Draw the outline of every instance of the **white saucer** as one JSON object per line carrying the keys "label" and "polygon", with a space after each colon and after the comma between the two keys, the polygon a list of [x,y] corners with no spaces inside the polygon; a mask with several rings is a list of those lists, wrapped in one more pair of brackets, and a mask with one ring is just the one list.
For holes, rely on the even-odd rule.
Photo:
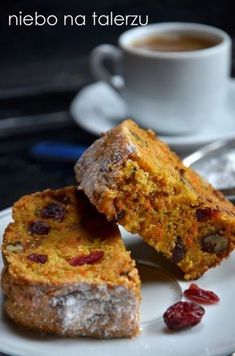
{"label": "white saucer", "polygon": [[[125,118],[130,117],[128,114],[125,103],[121,97],[111,88],[103,82],[97,82],[86,87],[79,92],[74,99],[71,105],[71,114],[75,121],[82,127],[88,131],[97,135],[111,128]],[[168,143],[171,147],[177,151],[191,151],[196,149],[217,139],[227,139],[235,136],[235,80],[231,79],[228,83],[228,92],[225,112],[219,117],[214,118],[213,125],[209,126],[202,131],[195,132],[194,134],[178,136],[160,136],[164,141]]]}
{"label": "white saucer", "polygon": [[[222,356],[232,353],[235,349],[234,327],[235,313],[234,303],[235,287],[235,254],[233,254],[219,266],[209,271],[196,282],[200,286],[212,290],[220,296],[221,300],[219,304],[205,307],[206,313],[201,323],[193,328],[179,332],[171,332],[166,329],[162,318],[162,314],[168,306],[178,300],[181,296],[181,290],[185,290],[189,283],[177,280],[177,276],[170,271],[169,266],[165,265],[163,270],[159,268],[155,251],[144,243],[139,237],[122,232],[123,238],[132,255],[137,261],[141,259],[148,262],[142,262],[140,272],[142,279],[141,332],[139,336],[131,339],[100,340],[84,338],[76,338],[72,339],[46,335],[39,335],[16,326],[7,319],[0,307],[0,351],[11,355],[24,356],[81,356],[85,355],[94,356],[138,356],[142,355],[149,356],[155,355],[164,356]],[[11,219],[11,209],[0,212],[0,241],[1,243],[4,230]],[[0,304],[3,300],[3,295],[0,290]],[[0,258],[0,269],[3,265]]]}

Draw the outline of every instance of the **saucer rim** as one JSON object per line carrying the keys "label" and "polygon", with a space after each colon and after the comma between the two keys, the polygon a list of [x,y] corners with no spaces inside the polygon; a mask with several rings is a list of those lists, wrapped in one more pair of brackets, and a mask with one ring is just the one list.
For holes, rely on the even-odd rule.
{"label": "saucer rim", "polygon": [[[214,141],[219,140],[230,139],[235,137],[235,124],[234,126],[234,130],[226,133],[217,134],[215,133],[210,137],[202,135],[202,132],[198,131],[197,133],[193,134],[185,135],[187,134],[174,136],[170,135],[163,135],[159,134],[159,138],[164,141],[173,148],[181,151],[186,150],[192,150],[208,144]],[[72,101],[70,105],[70,113],[73,120],[82,128],[88,132],[98,136],[103,132],[98,126],[92,126],[88,124],[88,122],[81,117],[76,110],[76,103],[80,95],[80,90]],[[230,77],[227,84],[229,89],[235,92],[235,78]],[[115,122],[114,118],[109,119],[105,117],[102,122],[105,123],[109,123],[110,125],[109,130],[119,122]],[[88,90],[92,86],[98,86],[106,82],[101,81],[97,81],[86,86],[81,90]],[[152,129],[156,132],[158,130]],[[125,117],[128,118],[128,115]]]}

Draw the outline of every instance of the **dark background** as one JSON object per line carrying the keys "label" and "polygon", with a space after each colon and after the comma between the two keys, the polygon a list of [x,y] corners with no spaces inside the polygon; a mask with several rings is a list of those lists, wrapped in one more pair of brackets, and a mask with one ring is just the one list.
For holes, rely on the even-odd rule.
{"label": "dark background", "polygon": [[[36,11],[40,14],[46,15],[55,14],[59,19],[65,14],[83,14],[89,17],[94,10],[99,14],[109,14],[111,10],[116,14],[128,14],[149,15],[150,22],[178,21],[198,22],[220,27],[229,33],[231,37],[235,40],[235,2],[231,0],[167,0],[163,1],[143,0],[116,0],[88,1],[69,0],[63,1],[16,0],[0,2],[0,86],[0,209],[9,206],[23,194],[49,187],[57,187],[73,183],[73,162],[49,161],[37,159],[31,155],[32,144],[48,139],[72,143],[90,144],[95,137],[85,132],[74,124],[68,112],[69,104],[76,92],[83,86],[92,81],[87,58],[90,51],[96,45],[104,42],[115,43],[120,33],[126,30],[126,26],[103,27],[99,26],[93,27],[88,23],[86,27],[65,27],[61,25],[37,27],[32,26],[8,27],[8,14],[18,14],[20,10],[25,14],[32,14]],[[232,75],[235,75],[234,54]]]}
{"label": "dark background", "polygon": [[35,11],[44,15],[55,14],[59,19],[65,14],[84,14],[88,17],[94,10],[99,14],[109,14],[111,10],[116,14],[140,14],[149,15],[150,22],[179,21],[199,22],[222,28],[235,38],[235,21],[234,17],[235,5],[234,0],[122,0],[112,0],[90,1],[68,0],[64,1],[46,0],[12,0],[7,2],[1,1],[0,9],[1,19],[0,31],[1,63],[1,74],[0,89],[5,89],[13,87],[19,87],[34,84],[53,84],[58,87],[76,87],[77,83],[87,75],[87,65],[86,61],[87,55],[92,48],[98,44],[106,42],[115,43],[120,33],[127,29],[126,26],[115,26],[111,27],[91,26],[88,22],[86,27],[65,27],[59,24],[54,27],[47,26],[39,27],[11,27],[7,26],[9,14],[18,14],[20,10],[25,14],[31,14]]}

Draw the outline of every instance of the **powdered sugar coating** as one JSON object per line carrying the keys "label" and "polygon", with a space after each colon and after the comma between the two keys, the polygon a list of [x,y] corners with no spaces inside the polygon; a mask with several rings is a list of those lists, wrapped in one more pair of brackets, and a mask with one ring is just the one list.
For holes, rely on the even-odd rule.
{"label": "powdered sugar coating", "polygon": [[50,303],[53,308],[56,308],[58,314],[61,321],[61,333],[73,335],[79,334],[84,335],[95,335],[106,338],[110,338],[114,335],[118,335],[123,329],[127,335],[131,335],[138,324],[138,314],[137,310],[138,306],[133,292],[122,286],[108,287],[106,284],[88,287],[88,285],[81,284],[78,291],[66,295],[53,298]]}
{"label": "powdered sugar coating", "polygon": [[[136,152],[136,147],[128,140],[119,127],[117,127],[104,134],[104,136],[94,142],[87,150],[78,161],[75,166],[75,170],[76,178],[79,184],[79,189],[84,190],[92,203],[97,206],[97,201],[102,200],[102,197],[108,195],[112,196],[112,192],[116,189],[116,182],[118,181],[120,174],[120,169],[124,162]],[[116,218],[117,213],[115,207],[112,203],[113,196],[112,198],[111,196],[109,209],[109,213],[105,212],[109,219]],[[88,179],[84,179],[85,176],[90,178]],[[102,209],[97,209],[103,213]],[[125,126],[122,130],[126,130]],[[116,140],[113,140],[114,136]]]}

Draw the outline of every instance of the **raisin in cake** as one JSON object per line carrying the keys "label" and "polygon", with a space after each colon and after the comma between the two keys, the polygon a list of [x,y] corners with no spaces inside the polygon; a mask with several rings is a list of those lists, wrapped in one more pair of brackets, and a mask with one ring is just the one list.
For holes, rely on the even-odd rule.
{"label": "raisin in cake", "polygon": [[130,232],[140,234],[146,242],[163,254],[183,271],[185,279],[194,279],[199,277],[211,267],[216,265],[233,250],[235,242],[235,208],[220,192],[216,190],[191,169],[185,167],[177,156],[170,151],[169,147],[158,139],[151,130],[146,131],[140,128],[131,120],[127,120],[106,133],[91,146],[78,161],[75,167],[76,176],[79,186],[85,193],[98,210],[106,215],[108,219],[117,221]]}
{"label": "raisin in cake", "polygon": [[89,336],[102,338],[121,337],[130,337],[138,334],[140,290],[140,283],[135,264],[126,250],[122,241],[116,224],[108,222],[103,214],[98,213],[82,192],[78,192],[74,186],[57,190],[48,190],[21,198],[13,207],[13,222],[6,229],[2,248],[5,265],[2,275],[2,287],[6,296],[4,307],[9,317],[17,323],[26,327],[40,331],[70,336]]}

